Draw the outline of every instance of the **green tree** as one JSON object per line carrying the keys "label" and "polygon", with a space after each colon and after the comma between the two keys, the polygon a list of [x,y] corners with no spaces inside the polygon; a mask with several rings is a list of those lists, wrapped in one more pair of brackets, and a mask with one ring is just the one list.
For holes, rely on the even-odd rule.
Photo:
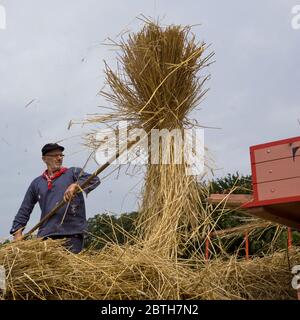
{"label": "green tree", "polygon": [[[286,248],[287,244],[287,234],[285,228],[277,228],[276,226],[266,229],[259,229],[255,231],[249,236],[250,252],[251,255],[260,255],[274,250]],[[208,185],[210,193],[215,193],[226,194],[230,193],[237,194],[252,194],[252,180],[251,175],[241,175],[237,172],[234,174],[229,174],[222,178],[218,178],[210,182]],[[220,219],[220,211],[216,209],[217,228],[222,229],[226,229],[241,226],[246,223],[250,216],[237,209],[233,209],[223,212]],[[244,239],[244,235],[238,234],[228,238],[222,239],[221,243],[223,248],[226,248],[226,251],[229,255],[238,252],[240,256],[245,256],[245,251],[242,246]],[[300,243],[300,237],[298,232],[294,231],[293,234],[293,243],[296,244]]]}
{"label": "green tree", "polygon": [[130,213],[124,213],[119,216],[113,215],[109,215],[105,213],[102,214],[98,214],[91,218],[89,218],[87,222],[88,226],[86,235],[85,240],[85,247],[87,248],[100,249],[104,247],[107,242],[112,242],[120,244],[123,244],[130,240],[131,236],[134,236],[135,230],[134,222],[138,212],[132,212]]}

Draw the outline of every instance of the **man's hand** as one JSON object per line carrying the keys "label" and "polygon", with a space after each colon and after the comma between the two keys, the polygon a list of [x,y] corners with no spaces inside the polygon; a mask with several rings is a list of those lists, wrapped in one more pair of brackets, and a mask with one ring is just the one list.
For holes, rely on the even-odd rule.
{"label": "man's hand", "polygon": [[22,229],[24,228],[22,228],[18,230],[13,234],[14,238],[14,241],[19,241],[23,240]]}
{"label": "man's hand", "polygon": [[70,185],[65,192],[64,197],[64,201],[68,202],[69,201],[72,199],[79,187],[78,184],[74,183]]}

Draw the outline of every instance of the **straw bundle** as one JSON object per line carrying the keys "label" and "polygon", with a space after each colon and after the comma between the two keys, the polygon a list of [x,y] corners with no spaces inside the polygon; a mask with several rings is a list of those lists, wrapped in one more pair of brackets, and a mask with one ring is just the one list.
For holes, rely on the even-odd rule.
{"label": "straw bundle", "polygon": [[[206,92],[203,88],[208,76],[199,77],[199,71],[208,66],[213,53],[203,56],[206,47],[205,43],[196,43],[195,37],[191,32],[189,27],[171,26],[163,28],[153,22],[146,22],[142,30],[134,34],[129,35],[128,39],[118,44],[121,53],[118,60],[119,69],[115,72],[106,65],[106,80],[111,90],[100,92],[113,106],[113,111],[108,114],[91,117],[90,122],[106,123],[123,120],[129,121],[130,129],[142,128],[150,136],[152,129],[165,129],[170,130],[177,129],[182,133],[185,128],[195,128],[195,123],[189,120],[188,115],[198,104]],[[166,257],[177,257],[191,233],[195,232],[207,219],[199,210],[201,206],[198,184],[195,178],[187,175],[188,166],[183,156],[183,147],[178,151],[171,142],[169,149],[164,150],[160,140],[157,164],[150,163],[154,153],[148,143],[148,162],[140,216],[137,225],[141,238],[151,248],[160,251],[160,255]],[[95,142],[89,134],[89,146],[95,146]],[[169,163],[165,164],[163,158],[169,152]],[[174,161],[179,151],[180,164]]]}
{"label": "straw bundle", "polygon": [[[206,264],[199,261],[185,260],[175,262],[173,259],[163,259],[153,251],[147,250],[141,246],[127,246],[109,245],[103,250],[99,252],[88,252],[77,255],[71,254],[60,246],[61,242],[50,240],[45,241],[35,240],[29,240],[23,242],[8,244],[0,248],[0,265],[4,265],[7,272],[7,290],[4,299],[151,299],[296,299],[296,293],[291,286],[292,275],[289,268],[286,252],[279,252],[272,256],[250,260],[238,260],[234,257],[228,260],[217,259]],[[300,250],[295,250],[290,253],[290,266],[300,263]]]}
{"label": "straw bundle", "polygon": [[212,54],[202,58],[205,47],[204,43],[199,44],[195,43],[195,37],[191,35],[189,27],[171,26],[163,28],[153,23],[147,23],[140,32],[130,35],[127,41],[123,41],[118,44],[121,51],[119,59],[119,69],[115,73],[106,64],[106,79],[112,92],[101,91],[101,94],[109,100],[115,107],[115,113],[111,114],[111,118],[128,120],[138,128],[142,127],[148,132],[154,128],[163,128],[170,129],[176,127],[180,127],[184,124],[190,124],[187,118],[188,113],[195,107],[206,92],[202,87],[209,76],[205,76],[201,81],[197,75],[200,70],[207,66]]}
{"label": "straw bundle", "polygon": [[259,300],[281,300],[296,299],[297,295],[296,291],[292,287],[292,281],[293,275],[290,268],[300,263],[300,254],[299,250],[294,250],[289,255],[284,251],[277,252],[273,255],[260,258],[257,257],[249,260],[239,260],[233,255],[229,260],[217,259],[211,261],[200,274],[199,279],[195,279],[195,287],[200,287],[204,290],[200,294],[200,298],[209,300],[220,299],[236,299]]}
{"label": "straw bundle", "polygon": [[65,250],[58,241],[51,241],[29,240],[25,242],[9,244],[0,250],[0,264],[4,265],[7,271],[7,287],[6,299],[129,299],[181,299],[180,282],[185,281],[182,277],[188,278],[190,271],[172,261],[168,261],[159,257],[151,252],[146,252],[134,246],[123,247],[116,245],[112,245],[101,251],[94,254],[86,254],[74,255]]}

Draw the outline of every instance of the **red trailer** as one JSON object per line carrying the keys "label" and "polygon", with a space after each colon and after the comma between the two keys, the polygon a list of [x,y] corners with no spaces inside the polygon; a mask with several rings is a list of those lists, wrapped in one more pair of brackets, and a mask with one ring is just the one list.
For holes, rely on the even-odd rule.
{"label": "red trailer", "polygon": [[250,148],[250,153],[252,177],[253,195],[246,195],[232,194],[228,195],[222,194],[212,194],[208,200],[212,203],[218,203],[225,200],[227,205],[233,207],[239,207],[254,215],[267,220],[300,230],[300,136],[288,139],[252,146]]}
{"label": "red trailer", "polygon": [[295,137],[289,139],[281,140],[250,147],[250,152],[252,175],[253,197],[252,201],[243,204],[242,207],[246,209],[251,213],[265,219],[291,227],[300,230],[300,137]]}
{"label": "red trailer", "polygon": [[[300,230],[300,136],[292,138],[251,146],[250,151],[252,178],[253,195],[229,194],[231,195],[217,194],[212,194],[208,200],[212,203],[218,203],[225,200],[227,206],[234,207],[238,207],[246,211],[250,214],[280,224],[288,226],[288,246],[291,247],[291,227]],[[300,290],[298,290],[298,298],[300,301]]]}

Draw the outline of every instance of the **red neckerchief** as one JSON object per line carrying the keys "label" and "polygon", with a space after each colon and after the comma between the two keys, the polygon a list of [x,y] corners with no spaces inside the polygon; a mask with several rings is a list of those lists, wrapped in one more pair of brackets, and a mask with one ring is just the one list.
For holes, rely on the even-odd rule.
{"label": "red neckerchief", "polygon": [[52,188],[52,184],[53,180],[57,178],[67,171],[67,168],[63,167],[53,175],[51,176],[48,175],[48,170],[45,171],[42,175],[42,177],[46,179],[47,181],[48,186],[48,190],[50,190]]}

